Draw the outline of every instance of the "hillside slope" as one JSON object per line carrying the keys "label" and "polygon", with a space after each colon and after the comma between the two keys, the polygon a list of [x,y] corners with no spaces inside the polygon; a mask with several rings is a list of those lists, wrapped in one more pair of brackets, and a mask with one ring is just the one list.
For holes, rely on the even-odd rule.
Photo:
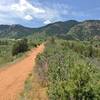
{"label": "hillside slope", "polygon": [[20,38],[26,36],[32,35],[34,33],[38,34],[37,33],[43,34],[41,33],[46,33],[48,35],[63,34],[67,33],[70,29],[72,27],[78,23],[77,21],[71,20],[70,21],[60,22],[56,22],[39,28],[30,28],[19,25],[0,25],[0,36],[1,38],[4,37],[16,38]]}
{"label": "hillside slope", "polygon": [[44,36],[44,34],[47,36],[56,36],[54,35],[58,36],[62,37],[62,36],[67,38],[68,39],[75,39],[84,40],[88,40],[96,38],[96,39],[100,39],[100,20],[87,20],[82,22],[78,22],[74,20],[68,20],[70,21],[58,22],[52,23],[42,27],[38,28],[30,28],[19,25],[0,25],[0,35],[1,39],[2,37],[19,38],[29,36],[33,37],[41,34],[42,35]]}
{"label": "hillside slope", "polygon": [[78,24],[80,22],[78,22],[74,20],[68,20],[70,21],[60,22],[56,22],[43,27],[39,28],[41,32],[43,32],[49,35],[53,35],[66,34],[73,26]]}
{"label": "hillside slope", "polygon": [[6,37],[7,38],[8,37],[13,38],[17,37],[15,38],[22,37],[32,34],[33,30],[32,28],[28,28],[20,25],[0,25],[0,38]]}
{"label": "hillside slope", "polygon": [[70,29],[70,30],[67,34],[71,36],[76,39],[85,40],[93,39],[96,38],[100,38],[100,20],[89,20],[85,21],[80,23],[81,24],[76,25]]}

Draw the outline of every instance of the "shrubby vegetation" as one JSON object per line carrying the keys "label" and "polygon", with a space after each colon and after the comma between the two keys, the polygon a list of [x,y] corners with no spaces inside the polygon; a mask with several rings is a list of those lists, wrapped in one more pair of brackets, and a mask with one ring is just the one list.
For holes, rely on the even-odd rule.
{"label": "shrubby vegetation", "polygon": [[15,44],[16,40],[8,39],[0,39],[0,68],[1,66],[1,65],[5,64],[9,62],[11,62],[20,56],[18,55],[15,56],[17,57],[13,57],[12,55],[12,51],[11,53],[13,44]]}
{"label": "shrubby vegetation", "polygon": [[36,33],[38,34],[34,34],[32,35],[27,38],[28,39],[28,43],[30,48],[36,47],[36,46],[41,44],[42,43],[47,40],[48,36],[44,33]]}
{"label": "shrubby vegetation", "polygon": [[8,45],[8,41],[6,40],[0,40],[0,45]]}
{"label": "shrubby vegetation", "polygon": [[[0,64],[4,64],[5,62],[9,62],[11,59],[11,52],[10,54],[11,48],[11,44],[7,42],[7,45],[6,42],[5,43],[3,39],[3,43],[1,39],[0,41]],[[10,45],[9,46],[9,44],[10,44]]]}
{"label": "shrubby vegetation", "polygon": [[[95,40],[94,42],[90,41],[68,41],[63,43],[62,44],[66,46],[67,46],[74,51],[86,57],[95,57],[100,58],[100,45],[95,43],[94,45]],[[99,42],[98,40],[97,42]]]}
{"label": "shrubby vegetation", "polygon": [[[100,83],[99,78],[100,80],[100,74],[98,69],[97,71],[96,65],[92,65],[91,62],[86,58],[90,59],[91,58],[90,53],[90,49],[87,47],[91,45],[92,44],[85,42],[87,43],[71,41],[55,40],[54,39],[54,38],[50,40],[52,42],[47,43],[46,48],[44,53],[38,56],[37,61],[37,65],[38,65],[37,69],[40,77],[42,81],[41,80],[41,84],[45,87],[48,87],[48,92],[49,100],[99,100],[100,98]],[[85,57],[84,52],[87,51],[89,51]],[[100,57],[100,56],[94,56],[96,57]],[[71,47],[68,45],[71,44]],[[94,51],[95,53],[98,51]],[[84,50],[85,48],[86,50],[86,51]],[[83,47],[83,51],[82,49]],[[54,41],[56,42],[53,42]]]}
{"label": "shrubby vegetation", "polygon": [[12,54],[13,56],[19,54],[17,53],[22,53],[28,50],[28,46],[27,39],[20,39],[22,40],[18,40],[13,46],[12,50]]}
{"label": "shrubby vegetation", "polygon": [[16,39],[12,38],[13,39],[9,38],[8,39],[6,38],[1,38],[0,41],[0,65],[8,63],[13,61],[22,56],[24,53],[25,52],[28,50],[32,49],[33,48],[38,46],[36,45],[39,45],[47,39],[47,36],[44,34],[36,33],[38,34],[34,34],[28,37],[19,39],[20,38]]}

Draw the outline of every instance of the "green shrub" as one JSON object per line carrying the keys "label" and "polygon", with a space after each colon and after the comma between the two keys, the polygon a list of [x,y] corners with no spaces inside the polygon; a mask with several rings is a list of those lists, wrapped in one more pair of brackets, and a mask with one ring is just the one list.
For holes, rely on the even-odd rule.
{"label": "green shrub", "polygon": [[28,46],[27,39],[21,39],[23,40],[18,40],[13,46],[12,50],[12,54],[13,56],[18,54],[19,53],[24,52],[28,50]]}
{"label": "green shrub", "polygon": [[[54,44],[51,43],[53,42],[47,43],[45,52],[41,55],[38,58],[38,67],[42,69],[42,70],[43,73],[44,72],[46,71],[43,71],[44,70],[46,69],[45,66],[48,66],[48,70],[47,74],[45,73],[44,74],[45,77],[48,77],[45,79],[48,79],[48,92],[49,100],[99,100],[100,98],[100,93],[99,88],[100,90],[100,85],[98,80],[99,80],[97,73],[99,74],[96,68],[85,59],[81,58],[80,55],[80,54],[84,54],[84,50],[86,49],[86,52],[90,49],[87,50],[84,44],[78,43],[77,43],[78,45],[73,44],[75,43],[69,43],[69,45],[67,41],[56,41],[56,43]],[[90,52],[87,53],[89,55]],[[70,49],[69,47],[70,45]],[[88,46],[87,47],[88,49]],[[85,48],[82,48],[83,47]]]}

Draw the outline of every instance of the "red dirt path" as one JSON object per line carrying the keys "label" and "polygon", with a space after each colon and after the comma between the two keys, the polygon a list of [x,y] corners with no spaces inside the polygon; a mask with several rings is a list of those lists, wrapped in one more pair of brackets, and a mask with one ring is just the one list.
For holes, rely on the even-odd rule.
{"label": "red dirt path", "polygon": [[6,68],[0,70],[0,100],[18,100],[18,95],[20,94],[24,87],[24,83],[27,78],[29,74],[29,72],[30,74],[32,70],[34,65],[35,65],[35,59],[39,53],[42,53],[44,49],[44,44],[41,44],[41,45],[34,49],[30,52],[29,52],[27,57],[26,57],[22,60],[17,62],[14,64],[13,64]]}

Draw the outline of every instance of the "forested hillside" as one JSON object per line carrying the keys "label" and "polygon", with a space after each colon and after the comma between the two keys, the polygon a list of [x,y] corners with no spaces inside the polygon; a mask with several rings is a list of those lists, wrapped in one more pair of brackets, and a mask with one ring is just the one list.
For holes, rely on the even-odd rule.
{"label": "forested hillside", "polygon": [[56,22],[48,25],[40,28],[41,31],[49,35],[57,35],[66,34],[73,26],[78,24],[80,22],[78,22],[74,20],[68,20],[70,21],[60,22]]}
{"label": "forested hillside", "polygon": [[43,34],[41,33],[46,33],[47,35],[51,35],[49,34],[53,35],[60,34],[64,34],[70,30],[70,28],[77,24],[79,22],[72,20],[64,22],[58,22],[51,24],[49,24],[49,25],[38,28],[30,28],[19,25],[0,25],[0,37],[11,38],[18,38],[25,37],[31,35],[37,34],[38,33]]}
{"label": "forested hillside", "polygon": [[19,25],[0,25],[0,37],[3,38],[1,37],[5,38],[3,37],[8,38],[20,38],[28,36],[33,37],[34,37],[34,33],[36,37],[36,34],[40,34],[44,36],[45,33],[47,37],[48,36],[57,36],[61,38],[69,39],[84,40],[88,40],[95,39],[100,40],[100,21],[98,20],[87,20],[82,22],[78,22],[74,20],[68,20],[70,21],[61,22],[57,22],[50,24],[47,25],[39,28],[29,28]]}
{"label": "forested hillside", "polygon": [[80,24],[76,25],[70,29],[70,30],[67,34],[71,36],[76,39],[83,40],[88,40],[95,39],[99,39],[100,41],[100,21],[98,20],[90,20],[82,22]]}
{"label": "forested hillside", "polygon": [[28,28],[20,25],[0,25],[0,38],[5,38],[3,37],[8,38],[19,38],[27,36],[32,34],[33,33],[33,29],[32,28]]}

